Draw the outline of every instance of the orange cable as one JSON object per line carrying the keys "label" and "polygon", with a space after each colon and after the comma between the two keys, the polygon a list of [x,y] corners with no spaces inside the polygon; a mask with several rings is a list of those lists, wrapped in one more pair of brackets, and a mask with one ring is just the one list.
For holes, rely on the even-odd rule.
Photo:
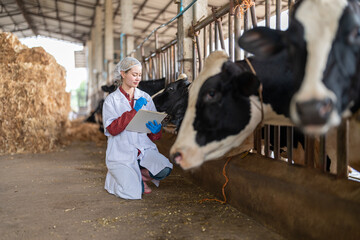
{"label": "orange cable", "polygon": [[[215,198],[213,199],[206,198],[198,201],[201,203],[203,203],[205,201],[215,201],[219,202],[223,204],[225,204],[227,200],[225,192],[225,188],[228,183],[229,179],[227,176],[226,171],[226,167],[231,159],[233,158],[231,157],[229,157],[224,165],[222,172],[222,173],[225,178],[225,182],[222,187],[222,194],[224,198],[224,200],[223,201]],[[246,157],[248,155],[249,151],[247,151],[243,153],[241,157],[242,158]]]}

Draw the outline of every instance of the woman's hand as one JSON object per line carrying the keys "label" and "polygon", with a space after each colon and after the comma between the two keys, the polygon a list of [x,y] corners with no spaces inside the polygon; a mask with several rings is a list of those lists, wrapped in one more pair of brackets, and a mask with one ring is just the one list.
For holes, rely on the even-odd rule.
{"label": "woman's hand", "polygon": [[144,105],[148,104],[147,103],[147,100],[143,97],[139,97],[141,98],[137,99],[135,104],[134,109],[138,112],[143,106]]}
{"label": "woman's hand", "polygon": [[146,127],[154,134],[156,134],[160,132],[162,125],[157,123],[157,122],[155,119],[152,123],[150,120],[147,124],[146,122]]}

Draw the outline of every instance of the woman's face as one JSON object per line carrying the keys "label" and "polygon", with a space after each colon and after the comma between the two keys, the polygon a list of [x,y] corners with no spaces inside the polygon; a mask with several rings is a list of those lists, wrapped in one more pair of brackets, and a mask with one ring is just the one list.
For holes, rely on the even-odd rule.
{"label": "woman's face", "polygon": [[122,71],[121,73],[123,80],[123,84],[130,88],[134,88],[138,86],[139,82],[141,81],[142,69],[140,66],[133,66],[129,71],[125,72]]}

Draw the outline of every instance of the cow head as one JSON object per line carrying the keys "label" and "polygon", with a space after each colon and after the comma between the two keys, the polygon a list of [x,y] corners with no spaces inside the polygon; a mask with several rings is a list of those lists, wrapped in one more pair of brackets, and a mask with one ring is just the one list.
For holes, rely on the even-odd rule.
{"label": "cow head", "polygon": [[183,78],[179,79],[174,82],[168,84],[164,90],[160,93],[153,97],[153,100],[157,110],[161,112],[165,112],[171,116],[171,122],[176,125],[177,130],[179,128],[184,116],[187,107],[188,99],[188,88],[190,84],[186,75]]}
{"label": "cow head", "polygon": [[293,96],[290,105],[290,113],[292,121],[307,133],[312,134],[325,134],[329,128],[338,125],[343,117],[353,105],[359,94],[360,62],[360,9],[358,0],[304,0],[296,2],[290,18],[290,24],[287,31],[279,31],[261,27],[255,28],[245,33],[239,40],[239,46],[256,55],[265,57],[273,55],[284,49],[287,49],[298,90]]}
{"label": "cow head", "polygon": [[[171,158],[183,168],[186,169],[198,166],[205,161],[217,158],[222,156],[232,148],[238,146],[250,135],[261,120],[261,112],[250,99],[255,97],[260,83],[256,77],[251,73],[242,71],[236,64],[229,61],[226,53],[222,51],[216,51],[209,55],[205,62],[203,70],[199,74],[198,78],[194,80],[189,91],[189,100],[184,119],[176,140],[170,151]],[[244,151],[250,148],[246,145]]]}

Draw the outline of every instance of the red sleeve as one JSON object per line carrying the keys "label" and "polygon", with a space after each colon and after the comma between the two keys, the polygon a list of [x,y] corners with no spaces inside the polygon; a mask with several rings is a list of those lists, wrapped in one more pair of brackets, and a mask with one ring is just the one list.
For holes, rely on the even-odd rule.
{"label": "red sleeve", "polygon": [[162,136],[162,131],[160,130],[157,134],[149,133],[148,136],[150,139],[150,140],[154,141],[159,140]]}
{"label": "red sleeve", "polygon": [[111,135],[114,136],[115,136],[122,132],[126,127],[132,119],[136,114],[137,113],[135,109],[133,109],[130,111],[124,112],[120,117],[115,120],[106,128]]}

